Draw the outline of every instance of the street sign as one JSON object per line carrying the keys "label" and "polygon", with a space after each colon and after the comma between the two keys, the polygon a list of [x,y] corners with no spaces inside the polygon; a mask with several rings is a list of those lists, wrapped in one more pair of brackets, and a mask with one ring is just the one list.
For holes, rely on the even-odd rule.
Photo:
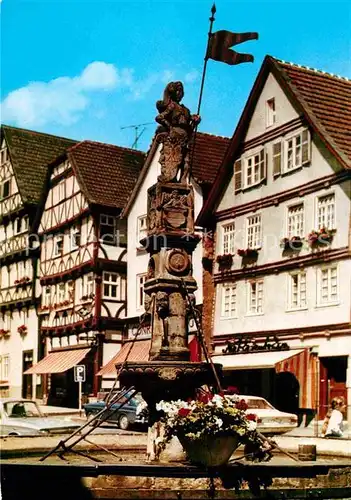
{"label": "street sign", "polygon": [[86,380],[86,369],[85,365],[78,365],[74,366],[74,381],[77,382],[85,382]]}

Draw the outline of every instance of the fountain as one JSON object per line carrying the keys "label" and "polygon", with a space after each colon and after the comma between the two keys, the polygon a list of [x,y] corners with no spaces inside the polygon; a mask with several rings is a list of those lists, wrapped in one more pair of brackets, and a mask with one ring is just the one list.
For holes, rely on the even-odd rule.
{"label": "fountain", "polygon": [[192,273],[192,255],[200,239],[194,230],[194,197],[193,188],[189,182],[189,176],[191,165],[191,150],[189,143],[200,120],[199,115],[191,115],[189,109],[181,103],[184,93],[182,82],[170,82],[165,89],[163,99],[156,104],[159,113],[155,119],[160,125],[156,133],[157,139],[162,145],[160,157],[161,171],[156,184],[148,189],[147,211],[148,227],[147,237],[140,241],[150,255],[146,279],[144,286],[146,312],[150,314],[152,336],[148,362],[126,362],[120,371],[119,378],[122,386],[140,391],[148,405],[150,416],[148,442],[148,456],[150,460],[156,460],[155,443],[160,431],[157,424],[156,403],[162,400],[169,400],[194,398],[196,389],[205,384],[215,385],[221,370],[221,365],[214,366],[207,362],[190,362],[190,352],[188,346],[187,319],[195,301],[194,291],[198,288]]}

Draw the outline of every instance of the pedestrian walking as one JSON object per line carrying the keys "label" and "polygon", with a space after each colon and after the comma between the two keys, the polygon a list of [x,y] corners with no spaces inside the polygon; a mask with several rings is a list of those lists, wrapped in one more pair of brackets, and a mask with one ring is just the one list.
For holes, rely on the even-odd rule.
{"label": "pedestrian walking", "polygon": [[343,397],[336,397],[332,399],[330,408],[325,418],[322,429],[322,436],[326,438],[335,437],[343,437],[343,414],[346,408],[345,401]]}

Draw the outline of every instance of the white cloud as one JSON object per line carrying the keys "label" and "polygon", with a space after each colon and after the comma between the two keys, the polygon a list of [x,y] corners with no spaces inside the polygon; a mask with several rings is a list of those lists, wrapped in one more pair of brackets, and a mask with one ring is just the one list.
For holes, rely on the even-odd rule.
{"label": "white cloud", "polygon": [[[26,86],[10,92],[1,104],[1,118],[3,122],[14,123],[21,126],[36,127],[51,123],[67,125],[77,122],[81,118],[91,102],[93,94],[110,91],[116,89],[125,90],[132,100],[142,100],[155,85],[164,84],[175,79],[174,73],[168,69],[157,73],[152,73],[141,79],[135,79],[134,69],[126,68],[119,69],[114,65],[100,61],[96,61],[87,65],[79,75],[72,77],[60,77],[47,82],[31,82]],[[191,84],[198,76],[197,72],[193,70],[185,74],[184,81]],[[100,116],[99,110],[94,109],[94,114]]]}
{"label": "white cloud", "polygon": [[26,86],[15,90],[9,93],[2,103],[2,121],[7,121],[26,126],[33,126],[44,125],[49,122],[69,125],[79,120],[82,111],[86,109],[90,101],[89,92],[105,91],[130,84],[130,70],[118,71],[115,65],[97,61],[87,65],[79,76],[73,77],[60,77],[47,82],[31,82]]}

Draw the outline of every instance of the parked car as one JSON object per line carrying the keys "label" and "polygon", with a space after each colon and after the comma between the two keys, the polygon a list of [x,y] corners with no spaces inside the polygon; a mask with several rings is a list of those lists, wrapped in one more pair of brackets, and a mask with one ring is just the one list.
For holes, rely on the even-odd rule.
{"label": "parked car", "polygon": [[297,427],[298,418],[297,415],[283,412],[275,408],[264,398],[256,396],[239,395],[234,397],[244,401],[248,406],[247,413],[255,414],[257,417],[257,430],[263,434],[267,435],[267,434],[271,435],[282,434],[287,432]]}
{"label": "parked car", "polygon": [[[105,422],[117,424],[120,429],[125,430],[134,424],[143,424],[147,423],[147,419],[146,410],[147,406],[140,393],[137,393],[129,402],[122,406],[121,407],[122,402],[126,400],[125,396],[110,407],[109,411],[109,415]],[[94,416],[106,407],[106,400],[98,400],[98,401],[85,404],[83,407],[87,418]]]}
{"label": "parked car", "polygon": [[61,418],[51,418],[44,415],[39,406],[34,400],[7,398],[2,398],[0,401],[0,435],[20,436],[39,435],[46,435],[62,433],[70,433],[80,427],[80,424],[72,421]]}

